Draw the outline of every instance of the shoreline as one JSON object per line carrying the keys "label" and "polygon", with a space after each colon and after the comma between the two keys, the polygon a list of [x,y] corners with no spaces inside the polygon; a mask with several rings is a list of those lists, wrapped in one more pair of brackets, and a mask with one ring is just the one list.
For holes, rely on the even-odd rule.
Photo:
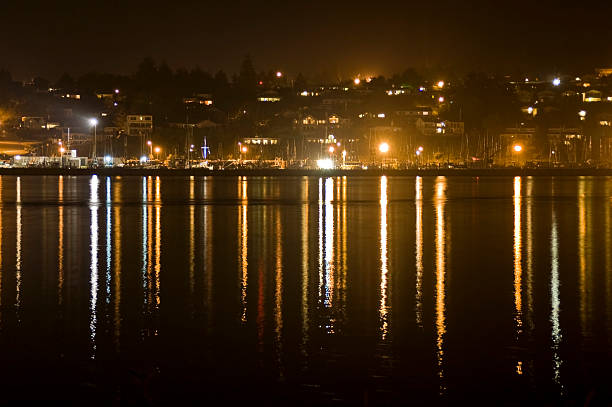
{"label": "shoreline", "polygon": [[382,176],[461,176],[465,177],[530,176],[612,176],[612,169],[577,168],[557,169],[532,169],[510,168],[488,169],[383,169],[353,170],[289,169],[247,169],[211,170],[199,168],[187,169],[149,169],[119,168],[112,168],[83,169],[55,168],[0,168],[0,175],[7,176],[87,176],[91,175],[112,176],[215,176],[298,177],[307,176],[326,177],[349,176],[353,177]]}

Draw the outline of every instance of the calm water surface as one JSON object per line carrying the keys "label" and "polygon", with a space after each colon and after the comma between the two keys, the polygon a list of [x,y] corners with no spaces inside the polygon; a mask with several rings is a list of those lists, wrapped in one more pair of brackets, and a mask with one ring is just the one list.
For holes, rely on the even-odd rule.
{"label": "calm water surface", "polygon": [[609,384],[612,355],[612,178],[340,177],[336,178],[298,177],[1,177],[0,182],[0,402],[28,399],[87,400],[103,404],[162,404],[185,398],[201,402],[255,400],[276,404],[380,405],[469,402],[494,404],[541,403],[585,405],[610,402]]}

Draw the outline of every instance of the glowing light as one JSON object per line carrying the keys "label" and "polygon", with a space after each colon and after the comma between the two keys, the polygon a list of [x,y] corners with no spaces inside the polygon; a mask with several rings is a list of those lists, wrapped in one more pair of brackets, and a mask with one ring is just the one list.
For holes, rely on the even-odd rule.
{"label": "glowing light", "polygon": [[154,150],[155,153],[159,153],[161,152],[161,148],[159,147],[155,147]]}
{"label": "glowing light", "polygon": [[384,142],[379,145],[379,151],[382,153],[387,153],[389,151],[390,147],[388,143]]}
{"label": "glowing light", "polygon": [[107,156],[104,157],[104,162],[107,163],[107,164],[112,162],[112,157],[107,155]]}
{"label": "glowing light", "polygon": [[16,160],[20,160],[21,158],[21,156],[19,155],[15,155],[14,158]]}
{"label": "glowing light", "polygon": [[65,152],[65,148],[64,147],[60,147],[59,151],[63,154]]}
{"label": "glowing light", "polygon": [[140,162],[143,163],[147,162],[147,160],[148,160],[146,156],[141,156],[140,158]]}
{"label": "glowing light", "polygon": [[445,98],[442,96],[440,96],[438,100],[439,100],[440,103],[444,102]]}
{"label": "glowing light", "polygon": [[445,82],[441,80],[441,81],[438,82],[437,85],[439,88],[443,88],[445,84]]}
{"label": "glowing light", "polygon": [[89,121],[90,126],[96,126],[98,124],[98,120],[94,118],[90,118]]}
{"label": "glowing light", "polygon": [[583,118],[586,117],[587,113],[585,110],[582,110],[578,112],[579,116]]}
{"label": "glowing light", "polygon": [[362,82],[361,81],[359,78],[355,78],[354,80],[354,84],[357,85],[358,85]]}
{"label": "glowing light", "polygon": [[553,86],[557,87],[558,86],[562,83],[561,82],[560,78],[556,77],[557,78],[554,78],[552,82]]}
{"label": "glowing light", "polygon": [[530,106],[527,110],[528,114],[532,114],[534,110],[534,108]]}
{"label": "glowing light", "polygon": [[246,153],[248,149],[246,148],[248,147],[244,146],[241,148],[242,153]]}
{"label": "glowing light", "polygon": [[276,77],[278,78],[282,77],[282,72],[278,71],[276,73]]}
{"label": "glowing light", "polygon": [[384,113],[380,113],[376,116],[379,118],[385,118],[385,114]]}
{"label": "glowing light", "polygon": [[423,146],[419,146],[418,149],[418,151],[423,152],[424,149]]}
{"label": "glowing light", "polygon": [[332,169],[334,168],[334,164],[332,160],[330,159],[319,159],[321,160],[317,160],[317,165],[319,169]]}
{"label": "glowing light", "polygon": [[335,149],[334,146],[330,146],[329,148],[329,152],[332,153],[334,153]]}
{"label": "glowing light", "polygon": [[421,152],[422,151],[417,150],[416,153],[417,156],[420,156]]}
{"label": "glowing light", "polygon": [[152,141],[150,140],[148,140],[147,143],[147,145],[151,146],[152,145]]}
{"label": "glowing light", "polygon": [[513,150],[518,153],[519,152],[521,152],[523,148],[522,147],[522,146],[517,144],[513,146]]}

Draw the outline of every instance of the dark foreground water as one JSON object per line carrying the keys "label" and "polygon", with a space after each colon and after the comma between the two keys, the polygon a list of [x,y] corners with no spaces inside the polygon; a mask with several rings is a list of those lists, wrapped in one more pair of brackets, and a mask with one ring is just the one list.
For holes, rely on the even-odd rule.
{"label": "dark foreground water", "polygon": [[95,404],[167,404],[188,400],[198,404],[252,400],[273,405],[323,404],[328,405],[452,404],[539,404],[590,405],[610,403],[612,347],[612,178],[342,177],[338,178],[262,177],[1,177],[0,187],[0,403],[47,399]]}

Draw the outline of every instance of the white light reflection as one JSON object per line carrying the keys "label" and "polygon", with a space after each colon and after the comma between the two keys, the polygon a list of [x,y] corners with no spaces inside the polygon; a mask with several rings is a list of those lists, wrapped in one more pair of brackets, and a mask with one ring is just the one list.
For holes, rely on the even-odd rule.
{"label": "white light reflection", "polygon": [[189,262],[189,283],[191,298],[193,298],[195,287],[195,208],[194,204],[195,200],[195,180],[194,176],[190,176],[189,183],[189,203],[190,201],[189,210],[189,252],[188,256]]}
{"label": "white light reflection", "polygon": [[382,340],[386,339],[388,332],[388,327],[389,323],[388,318],[388,312],[389,312],[387,303],[388,297],[388,268],[387,245],[387,176],[382,176],[380,180],[380,259],[381,265],[380,298],[380,308],[379,310],[381,326],[381,334]]}
{"label": "white light reflection", "polygon": [[155,180],[155,303],[157,307],[159,307],[160,301],[160,284],[161,262],[161,181],[158,175]]}
{"label": "white light reflection", "polygon": [[418,328],[423,328],[423,295],[422,291],[423,271],[423,203],[422,199],[423,181],[421,176],[417,176],[415,183],[415,209],[416,213],[415,236],[415,251],[416,285],[416,320]]}
{"label": "white light reflection", "polygon": [[98,187],[99,181],[97,176],[93,175],[90,180],[90,213],[91,217],[90,222],[90,319],[89,323],[90,333],[90,338],[92,349],[90,357],[94,359],[96,355],[96,329],[97,321],[96,308],[97,300],[98,278]]}
{"label": "white light reflection", "polygon": [[58,181],[58,203],[59,201],[58,210],[58,304],[62,306],[63,300],[64,269],[64,218],[63,195],[63,176],[60,175]]}
{"label": "white light reflection", "polygon": [[16,182],[16,253],[16,305],[19,319],[19,314],[21,302],[21,288],[22,248],[22,214],[21,191],[21,177],[17,177]]}
{"label": "white light reflection", "polygon": [[[551,314],[550,318],[552,326],[551,337],[552,335],[553,381],[560,387],[562,393],[563,391],[560,375],[562,360],[560,356],[560,346],[562,338],[560,323],[560,291],[559,268],[559,252],[558,231],[555,205],[553,203],[552,208],[551,246],[551,281],[550,285],[551,293]],[[552,196],[554,196],[554,185],[553,192]]]}
{"label": "white light reflection", "polygon": [[[327,178],[325,181],[325,205],[324,209],[325,223],[325,237],[324,258],[325,274],[324,279],[325,283],[324,288],[324,305],[331,308],[333,304],[334,268],[334,224],[333,203],[332,205],[334,191],[333,186],[334,183],[332,178]],[[327,327],[333,331],[333,326]]]}
{"label": "white light reflection", "polygon": [[111,181],[110,177],[106,177],[106,231],[105,235],[106,243],[106,265],[105,288],[106,297],[105,300],[106,304],[109,304],[111,299],[111,281],[112,259],[112,239],[111,235],[112,227],[111,205],[112,207],[111,190]]}
{"label": "white light reflection", "polygon": [[445,213],[446,189],[446,178],[438,176],[435,182],[435,196],[434,201],[436,217],[436,231],[435,235],[436,257],[436,322],[437,344],[437,354],[438,374],[440,381],[439,391],[441,395],[446,391],[446,387],[444,383],[444,341],[446,333],[446,321],[445,317],[446,309],[445,287],[446,271],[446,236]]}
{"label": "white light reflection", "polygon": [[147,257],[148,227],[148,215],[147,211],[148,207],[147,202],[147,178],[143,176],[142,178],[141,193],[141,199],[142,205],[141,209],[142,217],[141,221],[142,225],[141,259],[142,265],[141,271],[144,296],[145,312],[149,304],[148,299],[148,281],[147,270],[148,264]]}

